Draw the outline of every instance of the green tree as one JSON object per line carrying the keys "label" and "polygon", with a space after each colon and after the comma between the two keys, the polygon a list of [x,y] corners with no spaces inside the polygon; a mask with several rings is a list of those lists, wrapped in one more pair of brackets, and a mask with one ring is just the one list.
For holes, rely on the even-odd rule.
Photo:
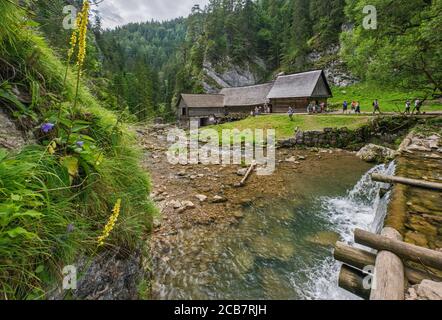
{"label": "green tree", "polygon": [[[442,0],[414,0],[400,1],[399,5],[392,6],[391,1],[379,0],[367,1],[360,0],[349,3],[346,9],[347,16],[354,22],[354,28],[350,31],[342,34],[343,56],[353,71],[363,79],[375,81],[382,84],[394,84],[405,88],[425,90],[430,94],[438,95],[442,93],[442,38],[441,33],[434,30],[442,30]],[[377,30],[365,29],[362,22],[364,18],[363,9],[367,4],[375,5],[378,14]]]}

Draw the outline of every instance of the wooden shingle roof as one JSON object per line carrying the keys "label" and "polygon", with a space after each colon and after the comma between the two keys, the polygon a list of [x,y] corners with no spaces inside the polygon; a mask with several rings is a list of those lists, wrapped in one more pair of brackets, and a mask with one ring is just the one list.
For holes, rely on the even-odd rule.
{"label": "wooden shingle roof", "polygon": [[230,88],[225,88],[221,90],[220,94],[224,95],[224,106],[249,106],[262,105],[267,102],[267,97],[274,83],[267,83],[265,84],[251,86]]}
{"label": "wooden shingle roof", "polygon": [[188,108],[223,108],[224,106],[224,96],[220,94],[181,94],[181,99],[183,99]]}
{"label": "wooden shingle roof", "polygon": [[[324,72],[321,70],[316,70],[307,72],[283,76],[279,76],[275,82],[268,96],[269,99],[288,98],[315,97],[331,97],[331,91],[328,85]],[[320,82],[323,81],[325,88],[325,92],[319,93],[315,90]]]}
{"label": "wooden shingle roof", "polygon": [[181,98],[189,108],[217,108],[241,106],[248,106],[263,105],[271,99],[294,98],[327,98],[333,96],[325,75],[322,70],[316,70],[296,74],[280,76],[273,82],[257,85],[243,87],[225,88],[218,94],[181,94]]}

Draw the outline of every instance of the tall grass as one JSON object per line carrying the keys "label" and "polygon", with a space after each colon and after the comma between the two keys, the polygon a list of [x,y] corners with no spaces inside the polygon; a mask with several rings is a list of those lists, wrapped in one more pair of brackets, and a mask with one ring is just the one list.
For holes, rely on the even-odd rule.
{"label": "tall grass", "polygon": [[[77,94],[76,78],[72,71],[68,71],[65,84],[66,67],[48,46],[45,40],[20,7],[8,1],[0,1],[0,84],[9,83],[3,88],[18,87],[32,96],[32,103],[25,105],[26,113],[0,97],[0,106],[4,107],[11,116],[22,122],[24,118],[37,135],[37,143],[19,151],[7,152],[0,148],[0,299],[34,299],[47,297],[49,288],[59,285],[63,266],[74,263],[82,256],[97,252],[97,239],[106,224],[117,199],[121,199],[122,206],[118,222],[102,250],[117,246],[127,250],[132,250],[140,245],[151,226],[151,219],[155,209],[149,197],[150,189],[150,178],[139,166],[140,155],[133,137],[128,133],[120,117],[102,106],[80,81]],[[39,127],[41,123],[56,118],[60,106],[64,120],[72,124],[71,140],[52,132],[43,135]],[[75,139],[85,139],[85,148],[75,148]],[[75,100],[79,108],[71,110]]]}

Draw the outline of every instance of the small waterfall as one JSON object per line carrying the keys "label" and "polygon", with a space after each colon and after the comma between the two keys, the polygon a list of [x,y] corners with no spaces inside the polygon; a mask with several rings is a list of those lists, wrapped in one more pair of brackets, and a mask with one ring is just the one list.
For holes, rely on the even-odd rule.
{"label": "small waterfall", "polygon": [[[393,175],[395,171],[395,163],[392,162],[388,165],[379,165],[366,172],[352,190],[349,191],[345,197],[329,198],[321,198],[324,217],[332,224],[332,230],[340,234],[343,240],[349,243],[353,243],[353,232],[356,227],[374,232],[378,232],[382,229],[391,192],[387,192],[381,199],[380,194],[381,188],[386,188],[387,184],[374,182],[371,179],[371,174],[374,173]],[[338,276],[340,264],[331,257],[324,261],[311,272],[310,283],[311,288],[307,294],[307,298],[316,299],[357,299],[357,297],[337,287]]]}
{"label": "small waterfall", "polygon": [[380,165],[376,166],[363,175],[353,189],[349,191],[345,197],[331,198],[327,198],[323,199],[323,209],[329,221],[332,222],[335,231],[339,233],[344,240],[351,243],[353,239],[353,232],[355,228],[361,228],[375,232],[382,228],[383,222],[386,214],[386,210],[389,199],[390,192],[380,199],[380,190],[388,186],[383,183],[373,182],[371,179],[371,173],[377,173],[390,175],[394,174],[395,168],[394,161],[388,165]]}

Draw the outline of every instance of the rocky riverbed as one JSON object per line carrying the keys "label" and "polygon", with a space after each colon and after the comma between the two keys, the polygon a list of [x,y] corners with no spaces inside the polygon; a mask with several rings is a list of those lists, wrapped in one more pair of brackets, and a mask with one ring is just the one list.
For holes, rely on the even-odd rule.
{"label": "rocky riverbed", "polygon": [[[315,211],[309,206],[316,196],[345,194],[372,165],[357,159],[355,153],[337,149],[277,149],[276,154],[276,170],[271,176],[258,176],[254,173],[242,188],[235,187],[243,177],[247,168],[240,165],[170,165],[165,155],[169,145],[165,138],[170,127],[158,125],[151,128],[135,128],[144,151],[144,167],[150,172],[153,185],[152,196],[162,214],[154,219],[154,230],[151,241],[151,251],[154,276],[152,298],[208,298],[212,296],[199,292],[198,282],[211,283],[210,288],[220,287],[216,293],[221,298],[233,293],[220,294],[226,289],[221,287],[230,281],[217,279],[215,270],[210,268],[224,255],[230,256],[225,263],[233,268],[228,270],[241,279],[250,272],[262,279],[263,292],[267,292],[269,298],[287,296],[302,298],[302,294],[296,293],[294,288],[288,291],[278,290],[271,295],[271,290],[265,290],[265,284],[273,283],[282,276],[276,270],[266,272],[269,268],[268,260],[285,263],[298,258],[301,264],[312,260],[316,255],[295,254],[300,247],[301,252],[315,248],[327,256],[331,256],[331,246],[339,237],[338,233],[320,225],[313,227],[306,211],[306,225],[295,223],[296,215],[291,209],[297,207]],[[300,238],[299,232],[291,229],[298,225],[304,235]],[[197,279],[190,279],[192,272],[202,276]],[[172,290],[174,286],[182,290],[177,293]],[[300,246],[299,241],[305,241],[306,245]]]}
{"label": "rocky riverbed", "polygon": [[256,207],[265,203],[268,198],[277,197],[282,199],[292,191],[284,188],[288,180],[292,180],[291,175],[298,173],[316,172],[320,166],[323,171],[330,159],[353,157],[355,153],[337,149],[324,149],[314,148],[302,150],[288,149],[278,149],[276,157],[276,171],[271,175],[258,176],[253,173],[242,188],[236,186],[243,178],[247,170],[247,166],[235,165],[172,165],[168,163],[166,153],[170,145],[166,141],[168,126],[157,125],[150,129],[146,128],[137,128],[138,139],[144,150],[143,166],[150,172],[153,185],[152,197],[161,211],[161,217],[157,217],[154,222],[156,239],[196,225],[206,225],[214,223],[234,223],[243,217],[240,209],[253,203]]}

